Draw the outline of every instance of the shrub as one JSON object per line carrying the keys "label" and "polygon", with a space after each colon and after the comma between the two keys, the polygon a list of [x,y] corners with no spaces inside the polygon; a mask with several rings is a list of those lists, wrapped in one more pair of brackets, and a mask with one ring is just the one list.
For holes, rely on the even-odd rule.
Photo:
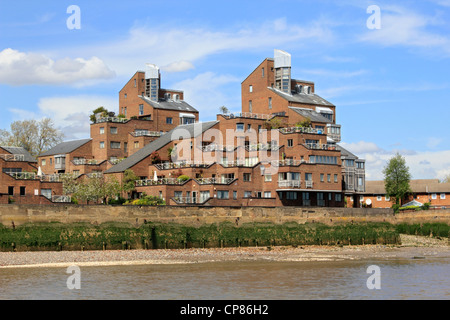
{"label": "shrub", "polygon": [[188,181],[190,178],[189,176],[185,175],[180,175],[177,179],[182,182]]}
{"label": "shrub", "polygon": [[165,201],[161,198],[156,196],[144,196],[144,197],[132,201],[131,204],[131,205],[142,206],[157,206],[166,205]]}
{"label": "shrub", "polygon": [[393,203],[392,208],[394,212],[394,213],[398,213],[400,208],[400,205],[398,204],[394,204]]}
{"label": "shrub", "polygon": [[424,203],[422,207],[422,210],[429,210],[431,204],[428,202],[426,203]]}

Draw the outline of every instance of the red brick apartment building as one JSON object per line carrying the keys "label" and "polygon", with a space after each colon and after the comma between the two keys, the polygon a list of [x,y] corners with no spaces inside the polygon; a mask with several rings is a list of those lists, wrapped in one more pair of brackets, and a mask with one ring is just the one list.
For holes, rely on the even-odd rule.
{"label": "red brick apartment building", "polygon": [[[126,170],[132,170],[140,179],[136,184],[135,197],[143,193],[164,198],[169,205],[265,206],[345,206],[345,196],[360,199],[365,190],[365,175],[364,162],[340,146],[341,126],[336,123],[336,106],[317,95],[314,82],[291,79],[290,54],[276,49],[274,58],[266,58],[242,83],[242,112],[218,114],[216,120],[199,123],[199,112],[186,102],[182,91],[161,88],[161,76],[158,67],[149,64],[146,72],[138,71],[119,92],[119,114],[116,118],[99,115],[91,125],[90,138],[76,141],[68,141],[56,146],[39,157],[35,167],[41,169],[45,175],[56,176],[69,173],[79,177],[94,174],[114,175],[121,181]],[[359,202],[355,201],[353,206],[359,206]]]}
{"label": "red brick apartment building", "polygon": [[[450,183],[440,183],[438,179],[419,179],[410,181],[410,186],[412,193],[407,198],[402,201],[402,205],[422,205],[429,202],[432,207],[450,207]],[[366,181],[366,194],[359,196],[361,197],[360,202],[365,204],[373,208],[390,208],[395,203],[386,194],[384,181]]]}
{"label": "red brick apartment building", "polygon": [[41,175],[39,171],[36,159],[29,154],[24,148],[0,146],[0,203],[5,204],[9,203],[30,204],[46,204],[70,202],[70,197],[62,196],[63,192],[63,187],[57,176],[49,176]]}

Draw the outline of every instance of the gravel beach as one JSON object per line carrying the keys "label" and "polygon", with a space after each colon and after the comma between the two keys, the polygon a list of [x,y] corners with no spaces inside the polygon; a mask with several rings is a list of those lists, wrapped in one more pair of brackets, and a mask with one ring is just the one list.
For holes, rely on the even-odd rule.
{"label": "gravel beach", "polygon": [[233,261],[254,261],[258,260],[271,261],[331,261],[369,259],[392,259],[401,258],[408,259],[434,257],[450,257],[450,246],[448,246],[448,239],[437,239],[426,237],[402,235],[402,246],[367,245],[363,246],[350,246],[338,247],[334,246],[268,247],[225,248],[203,249],[155,250],[95,251],[29,252],[0,252],[0,268],[39,267],[62,267],[75,265],[82,266],[127,265],[160,264],[180,264]]}

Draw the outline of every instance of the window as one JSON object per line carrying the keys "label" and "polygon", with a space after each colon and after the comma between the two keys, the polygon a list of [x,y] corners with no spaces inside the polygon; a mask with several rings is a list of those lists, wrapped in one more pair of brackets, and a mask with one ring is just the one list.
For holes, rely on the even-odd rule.
{"label": "window", "polygon": [[286,192],[286,199],[289,200],[297,200],[297,192]]}
{"label": "window", "polygon": [[104,149],[105,147],[105,141],[104,143],[103,141],[99,143],[99,145],[100,149]]}
{"label": "window", "polygon": [[244,173],[243,176],[243,181],[246,182],[250,182],[251,180],[251,173]]}
{"label": "window", "polygon": [[127,114],[127,107],[125,107],[124,110],[124,115],[126,118]]}
{"label": "window", "polygon": [[80,175],[80,170],[74,170],[73,173],[73,175],[78,176]]}
{"label": "window", "polygon": [[13,196],[14,194],[14,187],[13,186],[9,186],[8,189],[8,195]]}
{"label": "window", "polygon": [[172,117],[166,117],[166,124],[173,124],[173,120]]}
{"label": "window", "polygon": [[437,199],[437,194],[435,193],[433,193],[431,197],[433,200]]}
{"label": "window", "polygon": [[249,85],[249,92],[252,93],[253,91],[253,86],[251,85]]}
{"label": "window", "polygon": [[249,100],[249,112],[252,113],[252,100]]}
{"label": "window", "polygon": [[328,193],[328,200],[331,201],[332,199],[332,193]]}
{"label": "window", "polygon": [[256,191],[256,197],[258,198],[262,198],[262,192],[258,191],[257,193]]}
{"label": "window", "polygon": [[136,87],[137,86],[136,79],[134,79],[134,87]]}
{"label": "window", "polygon": [[250,198],[252,195],[252,191],[244,191],[244,198]]}
{"label": "window", "polygon": [[127,98],[127,94],[125,92],[124,96],[125,100]]}
{"label": "window", "polygon": [[105,128],[104,127],[100,127],[100,134],[104,134],[105,132]]}
{"label": "window", "polygon": [[247,127],[247,131],[250,131],[251,129],[251,124],[248,124]]}
{"label": "window", "polygon": [[271,192],[269,191],[265,191],[264,194],[264,198],[271,198],[272,196],[271,197]]}
{"label": "window", "polygon": [[320,174],[320,182],[324,182],[324,174]]}
{"label": "window", "polygon": [[377,196],[377,201],[382,201],[382,196]]}
{"label": "window", "polygon": [[181,119],[180,117],[180,124],[193,124],[195,122],[195,118],[186,117],[182,117]]}
{"label": "window", "polygon": [[327,174],[327,182],[331,182],[331,174]]}
{"label": "window", "polygon": [[139,149],[140,148],[140,144],[139,141],[135,141],[137,142],[134,142],[134,147],[135,149]]}
{"label": "window", "polygon": [[265,75],[265,70],[266,69],[262,68],[262,77],[266,76]]}
{"label": "window", "polygon": [[338,175],[336,174],[334,174],[334,182],[337,183],[338,181]]}
{"label": "window", "polygon": [[385,201],[390,201],[390,198],[387,194],[385,197]]}
{"label": "window", "polygon": [[268,105],[269,109],[272,109],[272,99],[270,96],[268,100]]}
{"label": "window", "polygon": [[362,162],[356,162],[356,165],[358,169],[364,169],[364,163]]}
{"label": "window", "polygon": [[236,131],[239,132],[243,132],[244,130],[244,123],[237,123],[236,126]]}
{"label": "window", "polygon": [[345,160],[345,166],[348,167],[354,167],[354,160]]}
{"label": "window", "polygon": [[220,199],[229,199],[229,191],[224,191],[218,190],[217,193],[217,198]]}
{"label": "window", "polygon": [[363,186],[363,178],[362,177],[358,177],[358,186]]}
{"label": "window", "polygon": [[233,191],[233,199],[236,200],[237,200],[237,191]]}
{"label": "window", "polygon": [[110,133],[113,134],[118,134],[118,128],[116,127],[111,127],[110,129]]}
{"label": "window", "polygon": [[446,194],[445,193],[441,193],[440,195],[440,199],[442,200],[446,199]]}
{"label": "window", "polygon": [[181,200],[182,196],[182,191],[175,191],[174,194],[174,198],[177,199]]}
{"label": "window", "polygon": [[312,173],[305,173],[305,180],[308,181],[312,181]]}
{"label": "window", "polygon": [[26,187],[22,186],[20,188],[20,196],[25,196],[26,194]]}
{"label": "window", "polygon": [[272,180],[272,175],[265,175],[264,177],[264,181],[267,182],[271,182]]}
{"label": "window", "polygon": [[139,106],[139,115],[143,115],[144,113],[144,106],[145,105],[141,104]]}
{"label": "window", "polygon": [[41,164],[42,162],[42,166],[46,166],[46,159],[42,159]]}
{"label": "window", "polygon": [[288,139],[287,143],[288,141],[288,147],[293,147],[293,139]]}
{"label": "window", "polygon": [[124,142],[124,152],[127,153],[128,151],[128,143],[126,142]]}
{"label": "window", "polygon": [[342,200],[342,195],[340,193],[336,193],[335,196],[335,201],[337,202],[341,202]]}
{"label": "window", "polygon": [[121,145],[121,143],[119,142],[110,142],[110,148],[113,149],[120,149]]}

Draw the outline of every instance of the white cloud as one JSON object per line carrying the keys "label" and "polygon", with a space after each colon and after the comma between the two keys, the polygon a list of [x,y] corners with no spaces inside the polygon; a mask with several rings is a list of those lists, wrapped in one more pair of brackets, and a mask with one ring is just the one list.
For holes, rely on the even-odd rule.
{"label": "white cloud", "polygon": [[381,29],[377,30],[368,30],[358,39],[365,42],[369,42],[385,46],[403,46],[416,48],[431,49],[435,50],[440,49],[445,55],[450,55],[450,38],[430,31],[428,28],[442,23],[438,18],[428,16],[410,11],[411,10],[398,6],[383,6],[381,9]]}
{"label": "white cloud", "polygon": [[100,106],[102,106],[111,111],[117,112],[118,108],[118,103],[116,97],[79,95],[81,96],[57,97],[41,98],[38,103],[39,110],[36,112],[31,112],[26,110],[16,109],[9,109],[15,116],[16,120],[24,120],[32,118],[37,119],[48,117],[52,119],[56,125],[65,135],[65,140],[88,138],[90,135],[90,123],[89,116],[93,110]]}
{"label": "white cloud", "polygon": [[109,69],[101,59],[94,57],[88,60],[81,58],[72,59],[70,58],[65,58],[58,60],[54,60],[47,56],[39,53],[26,53],[8,48],[0,52],[0,83],[17,86],[21,85],[46,84],[58,85],[61,84],[75,84],[79,85],[85,83],[90,80],[103,79],[109,79],[115,76],[115,73]]}
{"label": "white cloud", "polygon": [[341,143],[342,146],[362,159],[366,159],[366,180],[381,180],[384,178],[382,172],[387,163],[397,152],[404,157],[413,179],[440,179],[444,178],[446,174],[450,173],[450,150],[436,151],[418,152],[411,150],[400,150],[396,149],[388,150],[379,147],[374,143],[361,141],[357,143]]}
{"label": "white cloud", "polygon": [[[240,85],[236,97],[231,98],[224,93],[223,86],[236,84],[240,83],[240,79],[229,75],[218,75],[212,72],[207,72],[198,75],[191,79],[187,79],[177,83],[173,86],[184,91],[184,99],[200,112],[201,119],[207,119],[211,120],[216,118],[216,114],[220,113],[219,109],[223,104],[231,111],[236,111],[240,110],[240,98],[239,94],[240,90]],[[233,110],[234,107],[239,110]]]}
{"label": "white cloud", "polygon": [[195,67],[191,62],[187,61],[177,61],[165,66],[161,67],[162,70],[168,72],[181,72],[196,68]]}

